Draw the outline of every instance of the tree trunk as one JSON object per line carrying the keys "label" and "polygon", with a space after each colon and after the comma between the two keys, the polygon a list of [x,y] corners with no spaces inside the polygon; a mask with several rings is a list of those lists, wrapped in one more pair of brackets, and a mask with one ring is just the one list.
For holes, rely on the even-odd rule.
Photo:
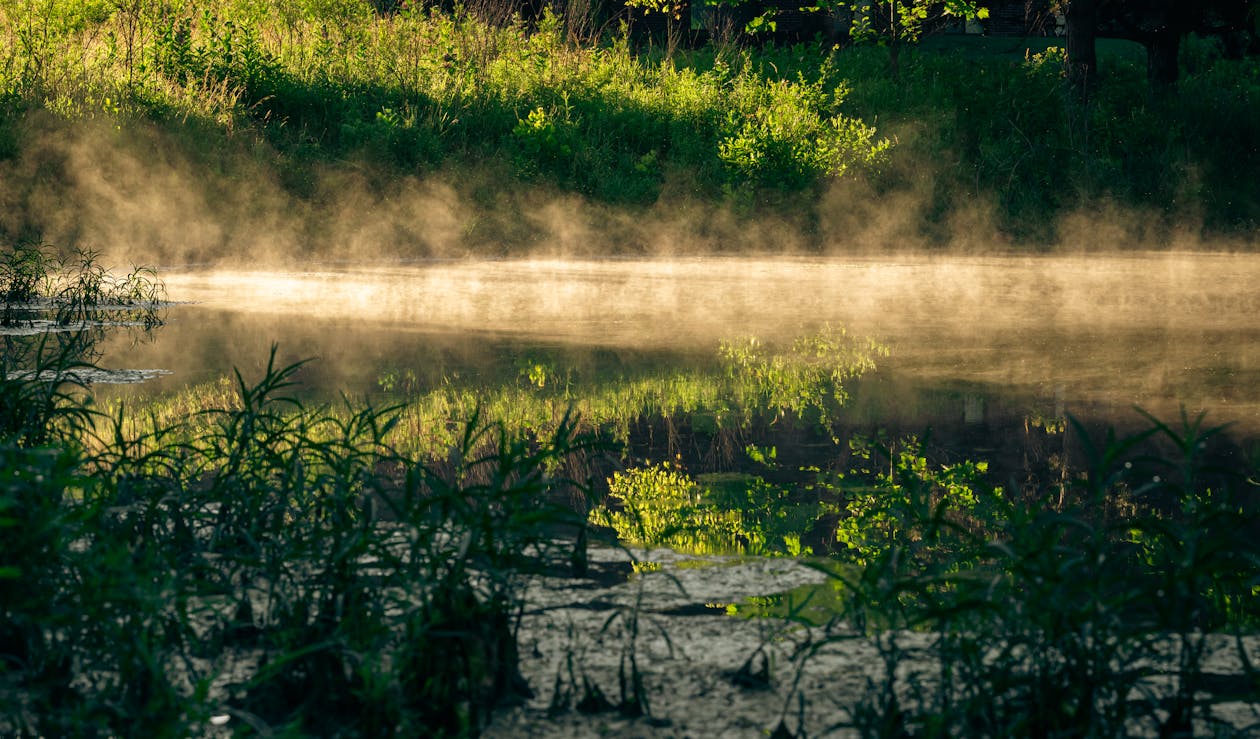
{"label": "tree trunk", "polygon": [[1165,89],[1175,84],[1179,76],[1178,58],[1181,39],[1181,33],[1172,28],[1161,28],[1150,35],[1145,41],[1147,54],[1148,80],[1152,88],[1156,90]]}
{"label": "tree trunk", "polygon": [[902,29],[899,24],[898,0],[891,0],[888,5],[888,37],[889,65],[891,77],[895,80],[900,81],[900,58]]}
{"label": "tree trunk", "polygon": [[1067,62],[1068,78],[1079,91],[1088,91],[1093,85],[1097,70],[1097,61],[1095,43],[1098,19],[1097,8],[1097,0],[1071,0],[1066,7]]}

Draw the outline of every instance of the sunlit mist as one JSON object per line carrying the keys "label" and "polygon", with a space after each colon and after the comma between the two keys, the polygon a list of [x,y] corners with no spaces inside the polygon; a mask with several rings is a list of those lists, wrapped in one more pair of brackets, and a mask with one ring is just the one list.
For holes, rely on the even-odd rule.
{"label": "sunlit mist", "polygon": [[1217,420],[1255,424],[1260,417],[1260,400],[1250,391],[1260,374],[1260,295],[1253,290],[1260,274],[1260,260],[1243,255],[1135,253],[1109,256],[812,258],[734,258],[562,260],[436,261],[380,266],[321,265],[303,272],[187,271],[164,274],[171,299],[191,302],[171,309],[171,321],[151,343],[119,350],[125,356],[106,359],[173,369],[172,383],[223,374],[232,366],[257,367],[275,342],[289,358],[319,357],[324,382],[362,389],[385,367],[421,367],[438,361],[437,344],[464,356],[444,359],[454,370],[484,361],[474,347],[507,341],[511,352],[546,346],[707,356],[724,337],[752,335],[781,343],[828,323],[888,344],[892,356],[880,364],[883,376],[985,388],[1016,388],[1057,398],[1176,413],[1179,406],[1212,411]]}

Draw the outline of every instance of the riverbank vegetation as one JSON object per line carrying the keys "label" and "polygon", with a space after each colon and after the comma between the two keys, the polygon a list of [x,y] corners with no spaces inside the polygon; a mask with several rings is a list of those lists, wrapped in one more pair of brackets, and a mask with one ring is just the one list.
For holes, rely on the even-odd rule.
{"label": "riverbank vegetation", "polygon": [[[710,387],[693,406],[666,393],[620,407],[625,438],[614,441],[617,419],[587,420],[551,404],[548,419],[496,419],[473,404],[404,428],[412,396],[392,405],[304,403],[293,385],[301,365],[277,366],[167,414],[161,406],[98,406],[82,377],[91,362],[92,331],[123,306],[82,293],[73,302],[90,312],[50,334],[6,333],[0,413],[0,731],[7,734],[475,736],[504,708],[545,689],[522,678],[519,625],[530,577],[585,577],[591,527],[603,524],[629,544],[806,558],[830,578],[822,632],[802,632],[805,652],[856,639],[871,642],[882,657],[862,695],[828,696],[835,723],[869,736],[1037,736],[1047,727],[1070,736],[1243,734],[1256,724],[1254,697],[1260,681],[1247,641],[1257,622],[1257,491],[1254,464],[1242,457],[1220,464],[1219,431],[1192,417],[1124,438],[1098,437],[1075,425],[1083,462],[1044,480],[991,480],[983,460],[941,461],[916,439],[854,438],[834,441],[802,478],[773,474],[785,460],[755,434],[771,426],[799,424],[825,434],[845,403],[844,382],[870,366],[870,348],[834,330],[774,351],[746,341],[723,346],[724,371],[690,380]],[[677,460],[641,461],[631,454],[644,419],[698,418],[748,434],[739,475],[688,470]],[[620,703],[584,678],[586,696],[554,696],[553,708],[645,714],[643,677],[632,651],[623,655]],[[805,605],[784,595],[729,607],[731,613],[804,621]],[[554,371],[525,363],[517,384],[531,392],[546,386]],[[27,269],[36,286],[77,284],[58,275]],[[20,296],[24,305],[50,310],[38,287]],[[828,530],[830,547],[808,547],[806,532]],[[99,274],[91,258],[69,264],[69,274]],[[1216,711],[1241,704],[1242,724]],[[423,449],[406,439],[414,433],[439,442]],[[582,409],[582,391],[564,395]]]}
{"label": "riverbank vegetation", "polygon": [[[386,13],[366,1],[276,3],[239,0],[207,2],[8,0],[0,5],[0,157],[5,207],[0,234],[179,260],[306,258],[312,254],[416,256],[563,249],[593,253],[742,248],[885,248],[943,244],[1100,247],[1250,241],[1260,220],[1260,194],[1250,173],[1260,167],[1260,80],[1255,59],[1226,59],[1215,41],[1192,39],[1182,47],[1183,75],[1174,90],[1150,90],[1140,46],[1101,44],[1100,78],[1084,102],[1065,81],[1063,52],[1053,40],[941,37],[900,52],[895,75],[882,47],[814,42],[758,45],[755,36],[709,34],[709,43],[691,48],[688,34],[664,37],[627,31],[597,8],[514,21],[506,10],[489,4],[445,9],[397,2]],[[1108,244],[1087,236],[1104,220]]]}

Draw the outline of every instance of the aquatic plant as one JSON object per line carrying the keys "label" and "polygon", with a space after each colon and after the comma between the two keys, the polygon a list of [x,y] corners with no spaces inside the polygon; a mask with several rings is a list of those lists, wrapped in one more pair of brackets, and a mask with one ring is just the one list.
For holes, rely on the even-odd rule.
{"label": "aquatic plant", "polygon": [[[860,540],[883,539],[885,548],[859,549],[863,569],[855,575],[833,569],[823,570],[842,583],[848,600],[844,618],[869,627],[885,665],[842,723],[865,736],[1030,736],[1034,735],[1121,736],[1139,730],[1165,736],[1187,736],[1203,731],[1230,731],[1212,715],[1212,706],[1255,691],[1260,682],[1239,636],[1257,624],[1256,570],[1260,552],[1248,533],[1260,522],[1254,481],[1244,474],[1205,465],[1203,451],[1220,429],[1204,427],[1201,416],[1175,427],[1152,418],[1150,430],[1128,437],[1097,440],[1078,424],[1088,470],[1065,492],[1052,487],[988,498],[990,514],[964,523],[950,509],[969,514],[990,489],[972,475],[935,481],[911,455],[892,458],[893,473],[853,500],[858,525],[880,510],[896,516],[897,524]],[[1204,659],[1212,651],[1231,653],[1240,666],[1233,675],[1210,674]],[[925,630],[934,635],[930,648],[910,654],[897,629]],[[894,499],[893,507],[869,508],[871,495]],[[1155,440],[1165,442],[1165,454],[1137,452]]]}
{"label": "aquatic plant", "polygon": [[988,463],[968,461],[952,465],[931,465],[920,440],[911,436],[887,445],[857,437],[849,439],[854,476],[847,481],[844,475],[820,483],[844,494],[844,515],[837,524],[836,538],[845,559],[865,567],[891,549],[900,549],[908,558],[903,564],[924,571],[944,559],[952,567],[964,567],[968,554],[991,528],[1001,526],[1005,515],[1002,488],[991,485],[986,478]]}
{"label": "aquatic plant", "polygon": [[802,545],[802,537],[830,507],[814,497],[794,495],[792,488],[770,484],[758,476],[733,473],[704,475],[694,479],[675,461],[617,471],[608,481],[608,497],[589,513],[592,523],[614,529],[619,539],[634,546],[661,547],[694,554],[803,555],[813,554],[811,548]]}
{"label": "aquatic plant", "polygon": [[[769,480],[782,463],[778,449],[743,447],[759,474],[691,475],[675,462],[618,469],[598,426],[556,409],[578,380],[556,389],[553,370],[535,357],[512,370],[510,399],[557,394],[509,421],[445,409],[422,454],[404,438],[405,405],[312,404],[297,392],[301,364],[279,365],[274,351],[260,379],[241,375],[205,388],[197,405],[89,406],[74,372],[92,365],[61,331],[33,355],[10,354],[30,344],[6,343],[5,362],[31,370],[3,375],[0,449],[0,733],[191,735],[225,722],[231,730],[373,736],[476,735],[501,707],[534,692],[521,675],[518,636],[526,579],[538,572],[583,571],[587,521],[611,525],[623,538],[654,546],[805,555],[802,528],[829,512],[842,566],[823,563],[839,612],[819,637],[802,638],[802,656],[842,640],[868,639],[881,658],[867,688],[834,722],[868,736],[1030,736],[1043,729],[1074,736],[1186,733],[1216,729],[1213,706],[1253,694],[1260,683],[1242,638],[1260,622],[1257,487],[1249,464],[1220,466],[1209,455],[1222,432],[1188,416],[1132,436],[1099,438],[1072,421],[1084,463],[1080,472],[1040,485],[997,487],[981,461],[941,462],[918,440],[853,440],[844,473],[815,469],[808,485]],[[734,425],[831,422],[855,361],[869,355],[833,334],[784,349],[732,348],[721,370],[636,396],[616,412],[724,415]],[[651,716],[650,694],[636,649],[651,620],[637,603],[611,613],[604,628],[621,634],[619,704],[571,664],[554,706]],[[1228,675],[1210,671],[1207,656],[1226,652],[1241,666]],[[799,622],[819,617],[797,602],[786,613]]]}
{"label": "aquatic plant", "polygon": [[781,416],[791,413],[801,420],[809,420],[826,427],[848,399],[846,382],[874,369],[876,359],[888,356],[888,348],[869,338],[850,337],[843,327],[827,325],[818,330],[795,338],[789,349],[777,351],[756,337],[722,341],[718,351],[727,373],[734,382],[731,394],[738,404],[751,411]]}
{"label": "aquatic plant", "polygon": [[81,327],[87,323],[104,320],[114,323],[136,323],[147,329],[162,324],[161,310],[166,288],[152,267],[136,266],[122,275],[103,263],[99,252],[88,249],[78,249],[67,254],[50,245],[36,242],[22,242],[13,246],[0,262],[0,297],[3,301],[0,327],[11,327],[19,323],[31,324],[37,319],[52,320],[56,325]]}
{"label": "aquatic plant", "polygon": [[[440,455],[457,441],[460,426],[451,419],[465,419],[478,411],[516,433],[548,435],[566,415],[576,419],[582,430],[603,435],[624,446],[629,443],[632,431],[655,425],[671,428],[691,428],[713,437],[714,444],[731,445],[745,430],[774,425],[799,427],[829,438],[848,398],[846,384],[874,368],[877,359],[887,355],[887,348],[866,338],[850,336],[841,328],[825,327],[780,344],[749,337],[723,342],[717,348],[718,362],[682,368],[650,368],[634,372],[618,366],[609,371],[581,372],[540,355],[516,361],[505,376],[487,381],[420,381],[414,368],[387,369],[377,381],[387,400],[400,406],[390,441],[399,450],[425,457]],[[151,417],[157,425],[191,415],[190,432],[204,420],[195,417],[200,409],[237,402],[238,388],[224,378],[145,400],[135,415],[140,423]],[[741,444],[731,447],[738,454]]]}
{"label": "aquatic plant", "polygon": [[120,276],[102,264],[98,252],[79,250],[68,257],[50,245],[24,241],[14,246],[0,261],[0,294],[3,298],[0,327],[21,330],[1,332],[0,375],[0,439],[28,448],[56,441],[79,443],[93,423],[94,413],[84,402],[88,376],[95,368],[96,348],[110,325],[138,324],[144,331],[162,324],[161,303],[166,290],[151,268],[139,266]]}
{"label": "aquatic plant", "polygon": [[56,264],[45,248],[38,244],[17,243],[0,258],[0,295],[3,301],[3,313],[0,317],[0,326],[11,326],[16,323],[18,307],[35,302],[39,298],[50,294],[48,280],[56,270]]}
{"label": "aquatic plant", "polygon": [[[522,438],[474,415],[448,457],[435,465],[398,454],[384,442],[396,419],[396,408],[349,407],[344,415],[307,407],[286,392],[299,365],[279,366],[272,361],[256,384],[237,376],[236,405],[203,410],[199,434],[183,433],[180,422],[139,433],[123,409],[97,425],[53,422],[92,414],[76,395],[52,395],[50,414],[13,419],[27,425],[0,442],[5,463],[0,503],[7,534],[0,552],[0,586],[5,592],[0,647],[15,696],[0,713],[0,729],[7,733],[124,732],[170,735],[197,733],[215,716],[260,730],[287,725],[311,732],[337,726],[366,735],[466,735],[479,733],[494,705],[530,693],[519,674],[512,616],[520,607],[520,569],[581,560],[571,541],[557,550],[554,528],[581,529],[583,521],[564,503],[588,484],[565,472],[598,447],[563,420],[548,439]],[[9,379],[10,384],[44,385],[29,375]]]}
{"label": "aquatic plant", "polygon": [[93,423],[93,413],[82,401],[86,387],[81,372],[94,368],[90,361],[96,338],[92,332],[63,334],[42,334],[35,337],[0,337],[3,349],[0,353],[0,441],[23,447],[37,447],[54,441],[80,439]]}

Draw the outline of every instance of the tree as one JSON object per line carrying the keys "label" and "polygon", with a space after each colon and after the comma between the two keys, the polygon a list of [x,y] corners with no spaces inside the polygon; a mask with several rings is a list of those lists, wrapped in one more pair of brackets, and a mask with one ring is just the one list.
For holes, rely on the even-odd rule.
{"label": "tree", "polygon": [[1154,88],[1165,88],[1175,83],[1179,76],[1178,55],[1183,37],[1191,33],[1219,35],[1233,40],[1235,47],[1247,45],[1239,41],[1240,37],[1249,38],[1254,47],[1256,16],[1260,0],[1199,0],[1195,3],[1184,0],[1060,0],[1059,8],[1067,17],[1067,62],[1069,78],[1082,90],[1088,89],[1096,72],[1095,40],[1099,35],[1136,41],[1146,47],[1148,80]]}
{"label": "tree", "polygon": [[965,20],[988,17],[988,11],[973,0],[842,0],[835,5],[850,14],[851,22],[849,36],[854,42],[873,41],[889,48],[890,68],[894,77],[899,75],[899,56],[903,45],[917,43],[926,31],[948,19]]}
{"label": "tree", "polygon": [[1066,61],[1068,78],[1077,89],[1085,91],[1092,87],[1097,70],[1096,41],[1098,22],[1098,0],[1071,0],[1063,3],[1066,20]]}

